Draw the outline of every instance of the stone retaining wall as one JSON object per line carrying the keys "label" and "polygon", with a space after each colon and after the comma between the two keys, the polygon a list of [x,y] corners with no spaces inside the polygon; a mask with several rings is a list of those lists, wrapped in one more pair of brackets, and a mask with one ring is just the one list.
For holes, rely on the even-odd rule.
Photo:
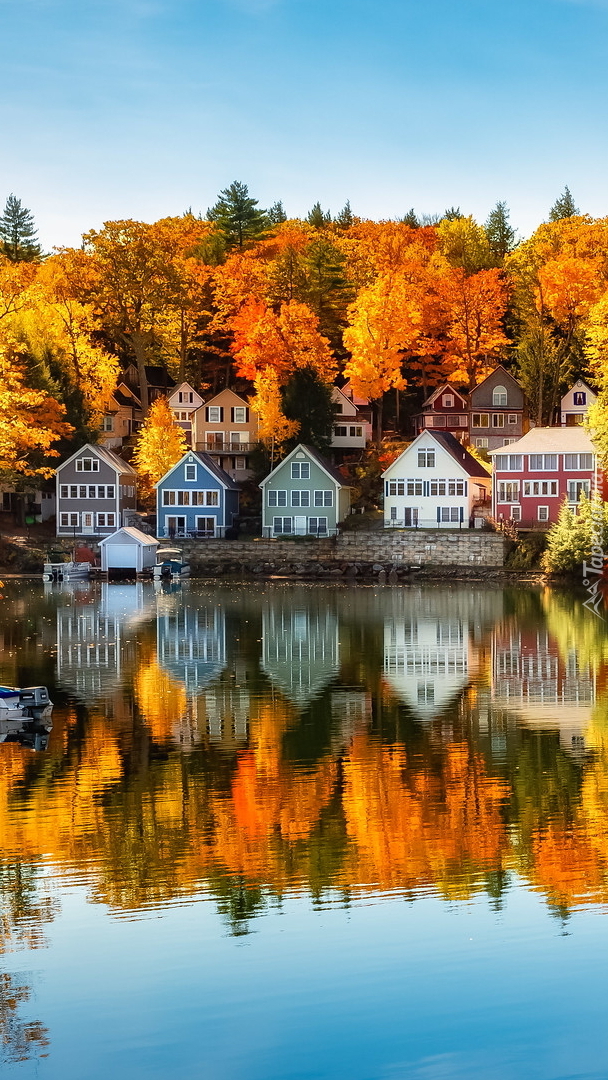
{"label": "stone retaining wall", "polygon": [[486,570],[503,568],[505,544],[503,537],[495,533],[477,531],[413,530],[411,531],[345,533],[335,538],[321,539],[275,539],[255,538],[231,541],[223,540],[183,541],[176,542],[189,558],[194,572],[217,574],[243,571],[255,574],[283,573],[305,576],[376,574],[384,571],[402,576],[414,566],[431,571],[455,569]]}

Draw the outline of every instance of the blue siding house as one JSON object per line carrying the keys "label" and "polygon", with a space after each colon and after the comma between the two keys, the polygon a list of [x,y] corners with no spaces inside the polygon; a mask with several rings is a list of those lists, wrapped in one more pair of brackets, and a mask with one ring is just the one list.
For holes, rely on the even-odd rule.
{"label": "blue siding house", "polygon": [[239,510],[239,485],[205,453],[190,451],[156,484],[157,494],[157,537],[223,537],[227,529],[232,527]]}

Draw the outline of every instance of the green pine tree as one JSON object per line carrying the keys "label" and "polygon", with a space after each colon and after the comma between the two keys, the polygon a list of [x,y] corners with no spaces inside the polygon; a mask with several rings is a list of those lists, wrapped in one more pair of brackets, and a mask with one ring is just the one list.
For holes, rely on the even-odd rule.
{"label": "green pine tree", "polygon": [[7,199],[3,213],[0,219],[0,248],[3,254],[12,262],[26,261],[36,261],[42,257],[42,250],[37,240],[37,232],[32,214],[28,209],[22,206],[21,201],[14,194],[10,194]]}
{"label": "green pine tree", "polygon": [[354,221],[354,216],[353,216],[349,200],[347,200],[344,206],[335,219],[335,223],[341,228],[347,229],[353,225]]}
{"label": "green pine tree", "polygon": [[307,216],[307,222],[314,227],[321,229],[332,223],[331,222],[331,213],[323,211],[320,202],[316,202]]}
{"label": "green pine tree", "polygon": [[258,201],[249,196],[247,185],[235,181],[227,188],[222,190],[216,204],[207,211],[207,219],[216,223],[223,236],[228,249],[235,248],[243,249],[250,244],[262,239],[267,232],[270,224],[266,211],[258,209]]}
{"label": "green pine tree", "polygon": [[417,216],[413,207],[408,210],[408,212],[401,218],[401,222],[411,227],[412,228],[416,228],[420,227],[420,222]]}
{"label": "green pine tree", "polygon": [[270,207],[267,212],[267,217],[270,224],[275,225],[281,224],[287,220],[287,216],[284,209],[282,201],[279,200]]}
{"label": "green pine tree", "polygon": [[298,368],[293,374],[281,393],[283,413],[289,419],[298,421],[300,426],[297,436],[287,445],[287,453],[300,442],[310,445],[326,456],[330,451],[333,425],[337,414],[336,406],[332,400],[332,388],[326,384],[312,368]]}
{"label": "green pine tree", "polygon": [[558,198],[549,211],[549,221],[553,222],[579,214],[579,210],[574,201],[568,186],[566,186],[562,195]]}
{"label": "green pine tree", "polygon": [[576,515],[565,499],[561,508],[557,522],[550,529],[547,536],[547,547],[542,559],[542,566],[545,571],[552,573],[568,573],[576,570],[592,559],[592,548],[599,546],[602,550],[606,550],[608,539],[608,510],[601,497],[597,492],[590,500],[583,491],[580,497]]}
{"label": "green pine tree", "polygon": [[454,221],[464,217],[465,215],[461,212],[460,207],[456,207],[452,206],[444,211],[442,216],[442,220]]}
{"label": "green pine tree", "polygon": [[304,281],[297,298],[307,303],[319,319],[321,333],[327,335],[334,345],[338,345],[339,332],[346,322],[346,308],[353,298],[352,288],[346,277],[345,258],[341,251],[330,241],[321,237],[309,245],[300,264],[304,275]]}
{"label": "green pine tree", "polygon": [[516,242],[516,234],[509,221],[509,212],[506,202],[499,200],[489,215],[485,224],[485,228],[492,252],[498,265],[502,264],[506,256],[513,248]]}

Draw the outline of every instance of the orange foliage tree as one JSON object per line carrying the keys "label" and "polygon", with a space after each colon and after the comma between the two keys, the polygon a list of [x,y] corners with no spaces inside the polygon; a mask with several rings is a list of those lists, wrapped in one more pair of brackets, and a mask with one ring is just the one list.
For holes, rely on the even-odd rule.
{"label": "orange foliage tree", "polygon": [[70,435],[74,428],[63,420],[65,413],[64,407],[43,391],[32,389],[26,386],[24,365],[15,344],[5,340],[0,343],[0,413],[2,420],[0,427],[0,475],[5,481],[12,482],[23,476],[51,476],[54,470],[46,463],[46,458],[59,456],[52,444],[61,438]]}
{"label": "orange foliage tree", "polygon": [[161,396],[152,403],[147,417],[139,432],[133,456],[133,463],[140,477],[144,493],[150,496],[154,486],[172,466],[176,464],[187,451],[187,443],[183,430],[175,421],[170,407],[166,398]]}

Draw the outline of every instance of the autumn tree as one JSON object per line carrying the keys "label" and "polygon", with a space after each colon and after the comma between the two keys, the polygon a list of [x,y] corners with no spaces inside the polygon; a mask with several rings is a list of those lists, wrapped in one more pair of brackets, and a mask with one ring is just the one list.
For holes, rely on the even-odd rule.
{"label": "autumn tree", "polygon": [[548,425],[552,423],[556,407],[560,399],[563,387],[573,372],[571,355],[565,343],[538,320],[525,328],[516,346],[516,375],[526,395],[529,413],[538,426]]}
{"label": "autumn tree", "polygon": [[59,456],[53,445],[58,440],[69,436],[73,429],[64,419],[65,409],[58,401],[43,391],[29,388],[26,384],[24,359],[15,342],[6,339],[0,340],[0,413],[3,419],[0,425],[0,476],[3,481],[13,484],[23,478],[36,476],[49,477],[54,472],[47,459]]}
{"label": "autumn tree", "polygon": [[445,355],[450,365],[450,378],[466,386],[470,389],[491,371],[507,344],[503,323],[507,302],[507,284],[502,272],[496,269],[483,270],[468,275],[463,268],[443,267],[436,277],[436,287],[445,311],[446,325]]}
{"label": "autumn tree", "polygon": [[42,250],[37,240],[37,232],[32,214],[28,209],[22,206],[21,200],[11,193],[7,199],[3,213],[0,217],[0,247],[4,255],[12,262],[31,262],[39,260],[42,255]]}
{"label": "autumn tree", "polygon": [[174,420],[173,414],[166,398],[161,396],[156,399],[150,407],[148,415],[138,434],[133,456],[133,463],[139,475],[145,493],[151,495],[155,484],[164,476],[167,471],[181,459],[187,450],[187,442],[183,431]]}
{"label": "autumn tree", "polygon": [[234,334],[234,355],[237,366],[237,374],[252,381],[258,372],[268,367],[276,372],[280,386],[284,386],[295,370],[302,368],[311,368],[327,383],[332,383],[336,373],[336,364],[327,340],[319,331],[319,320],[307,305],[295,301],[281,304],[277,313],[260,301],[253,300],[243,305],[231,321],[231,327]]}
{"label": "autumn tree", "polygon": [[258,201],[250,196],[247,185],[236,181],[227,188],[222,190],[216,204],[207,211],[208,220],[214,222],[223,236],[228,249],[237,248],[241,250],[250,244],[262,238],[266,233],[270,224],[266,211],[258,209]]}
{"label": "autumn tree", "polygon": [[295,439],[299,431],[299,421],[286,418],[283,409],[279,377],[276,370],[268,366],[256,372],[254,380],[255,394],[250,403],[252,410],[258,415],[258,438],[266,447],[270,453],[270,463],[273,468],[275,454],[281,454],[288,441]]}

